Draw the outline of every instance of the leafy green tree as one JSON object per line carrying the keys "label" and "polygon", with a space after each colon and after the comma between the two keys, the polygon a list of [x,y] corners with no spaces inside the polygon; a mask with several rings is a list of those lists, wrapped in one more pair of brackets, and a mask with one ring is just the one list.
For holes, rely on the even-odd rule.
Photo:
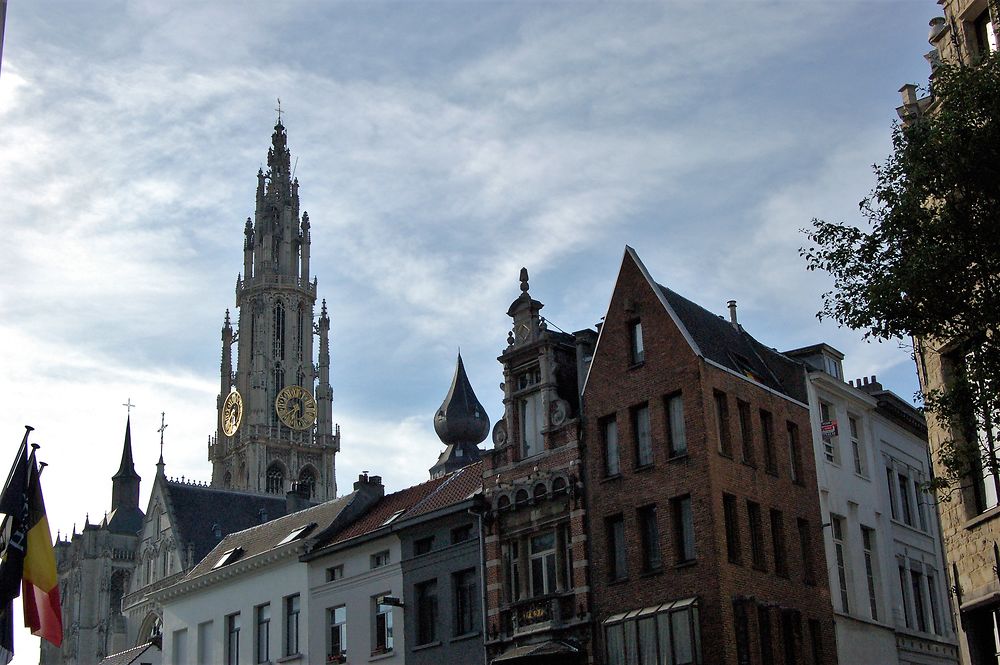
{"label": "leafy green tree", "polygon": [[800,250],[809,270],[827,271],[834,279],[834,287],[824,294],[819,319],[831,318],[841,325],[863,331],[866,339],[896,339],[912,336],[923,343],[952,345],[965,358],[943,389],[932,390],[923,396],[925,411],[961,435],[944,442],[938,454],[946,473],[935,481],[937,489],[956,488],[969,482],[969,475],[981,462],[998,472],[993,443],[1000,417],[1000,164],[1000,54],[993,54],[974,66],[939,65],[930,82],[931,103],[921,105],[921,113],[892,129],[893,153],[882,166],[875,165],[876,186],[859,205],[867,228],[813,219],[811,228],[803,229],[809,243]]}

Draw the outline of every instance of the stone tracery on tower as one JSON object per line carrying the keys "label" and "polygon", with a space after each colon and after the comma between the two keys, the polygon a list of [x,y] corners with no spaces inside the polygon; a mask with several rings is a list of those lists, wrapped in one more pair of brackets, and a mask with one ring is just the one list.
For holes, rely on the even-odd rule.
{"label": "stone tracery on tower", "polygon": [[[300,213],[299,184],[290,171],[291,160],[285,129],[279,117],[267,156],[268,171],[258,170],[254,216],[245,222],[243,271],[236,283],[237,324],[234,330],[228,309],[222,330],[218,432],[209,445],[213,486],[283,494],[295,483],[307,488],[315,501],[336,497],[335,455],[339,448],[339,429],[332,424],[332,392],[329,373],[329,319],[324,300],[319,317],[315,320],[317,280],[310,275],[311,226],[307,212]],[[314,349],[314,337],[319,339],[318,349]]]}

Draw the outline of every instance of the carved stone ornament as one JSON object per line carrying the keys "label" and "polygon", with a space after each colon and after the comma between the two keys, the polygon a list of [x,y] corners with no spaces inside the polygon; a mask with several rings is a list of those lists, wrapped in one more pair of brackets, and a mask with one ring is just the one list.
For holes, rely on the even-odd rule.
{"label": "carved stone ornament", "polygon": [[557,399],[552,402],[550,406],[550,420],[552,425],[557,427],[563,425],[569,417],[569,403],[562,399]]}
{"label": "carved stone ornament", "polygon": [[492,432],[492,440],[497,448],[503,447],[506,443],[508,439],[507,427],[505,419],[501,419],[495,425]]}

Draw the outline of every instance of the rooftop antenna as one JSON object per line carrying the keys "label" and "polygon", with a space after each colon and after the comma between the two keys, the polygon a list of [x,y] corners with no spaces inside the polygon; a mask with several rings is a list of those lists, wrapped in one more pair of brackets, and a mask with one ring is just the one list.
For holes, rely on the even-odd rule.
{"label": "rooftop antenna", "polygon": [[163,455],[164,435],[164,431],[168,426],[165,422],[165,412],[161,412],[161,427],[157,431],[160,435],[160,455],[159,464],[163,464]]}

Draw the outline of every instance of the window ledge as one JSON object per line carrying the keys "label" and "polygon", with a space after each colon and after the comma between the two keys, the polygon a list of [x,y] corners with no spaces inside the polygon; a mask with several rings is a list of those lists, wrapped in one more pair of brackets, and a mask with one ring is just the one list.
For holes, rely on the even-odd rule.
{"label": "window ledge", "polygon": [[664,571],[663,565],[659,567],[646,570],[641,571],[639,577],[644,578],[654,577],[663,573]]}
{"label": "window ledge", "polygon": [[964,528],[968,530],[975,528],[1000,516],[1000,504],[980,514],[969,520],[964,524]]}
{"label": "window ledge", "polygon": [[723,450],[719,449],[718,452],[719,456],[727,459],[732,460],[734,459],[732,453],[728,453]]}
{"label": "window ledge", "polygon": [[432,648],[441,646],[442,644],[441,640],[437,640],[428,643],[415,646],[412,650],[413,652],[425,650]]}
{"label": "window ledge", "polygon": [[275,662],[278,663],[290,663],[302,660],[304,656],[300,652],[295,654],[290,654],[277,659]]}
{"label": "window ledge", "polygon": [[621,480],[622,476],[619,472],[618,474],[608,475],[600,479],[599,483],[608,483]]}
{"label": "window ledge", "polygon": [[677,462],[690,460],[689,453],[685,451],[686,452],[676,454],[672,456],[668,457],[668,462]]}
{"label": "window ledge", "polygon": [[465,633],[454,637],[449,640],[450,643],[453,643],[468,640],[477,637],[481,635],[480,631],[472,631],[474,632]]}
{"label": "window ledge", "polygon": [[697,561],[696,559],[691,559],[689,560],[682,561],[674,564],[674,569],[680,569],[690,567],[696,565]]}
{"label": "window ledge", "polygon": [[380,660],[384,660],[392,657],[395,655],[393,649],[389,649],[382,652],[373,652],[371,656],[368,660],[368,662],[372,662]]}
{"label": "window ledge", "polygon": [[773,469],[765,469],[765,473],[775,478],[780,478],[779,474],[778,474],[777,470]]}
{"label": "window ledge", "polygon": [[742,461],[741,459],[741,464],[749,468],[756,470],[758,465],[754,462],[749,460],[743,459]]}
{"label": "window ledge", "polygon": [[638,473],[652,471],[655,467],[655,463],[648,463],[634,468],[634,472]]}
{"label": "window ledge", "polygon": [[628,371],[635,370],[644,366],[645,360],[643,359],[636,362],[630,364],[627,368]]}
{"label": "window ledge", "polygon": [[620,578],[608,580],[608,586],[612,586],[621,585],[627,583],[629,579],[628,575]]}

